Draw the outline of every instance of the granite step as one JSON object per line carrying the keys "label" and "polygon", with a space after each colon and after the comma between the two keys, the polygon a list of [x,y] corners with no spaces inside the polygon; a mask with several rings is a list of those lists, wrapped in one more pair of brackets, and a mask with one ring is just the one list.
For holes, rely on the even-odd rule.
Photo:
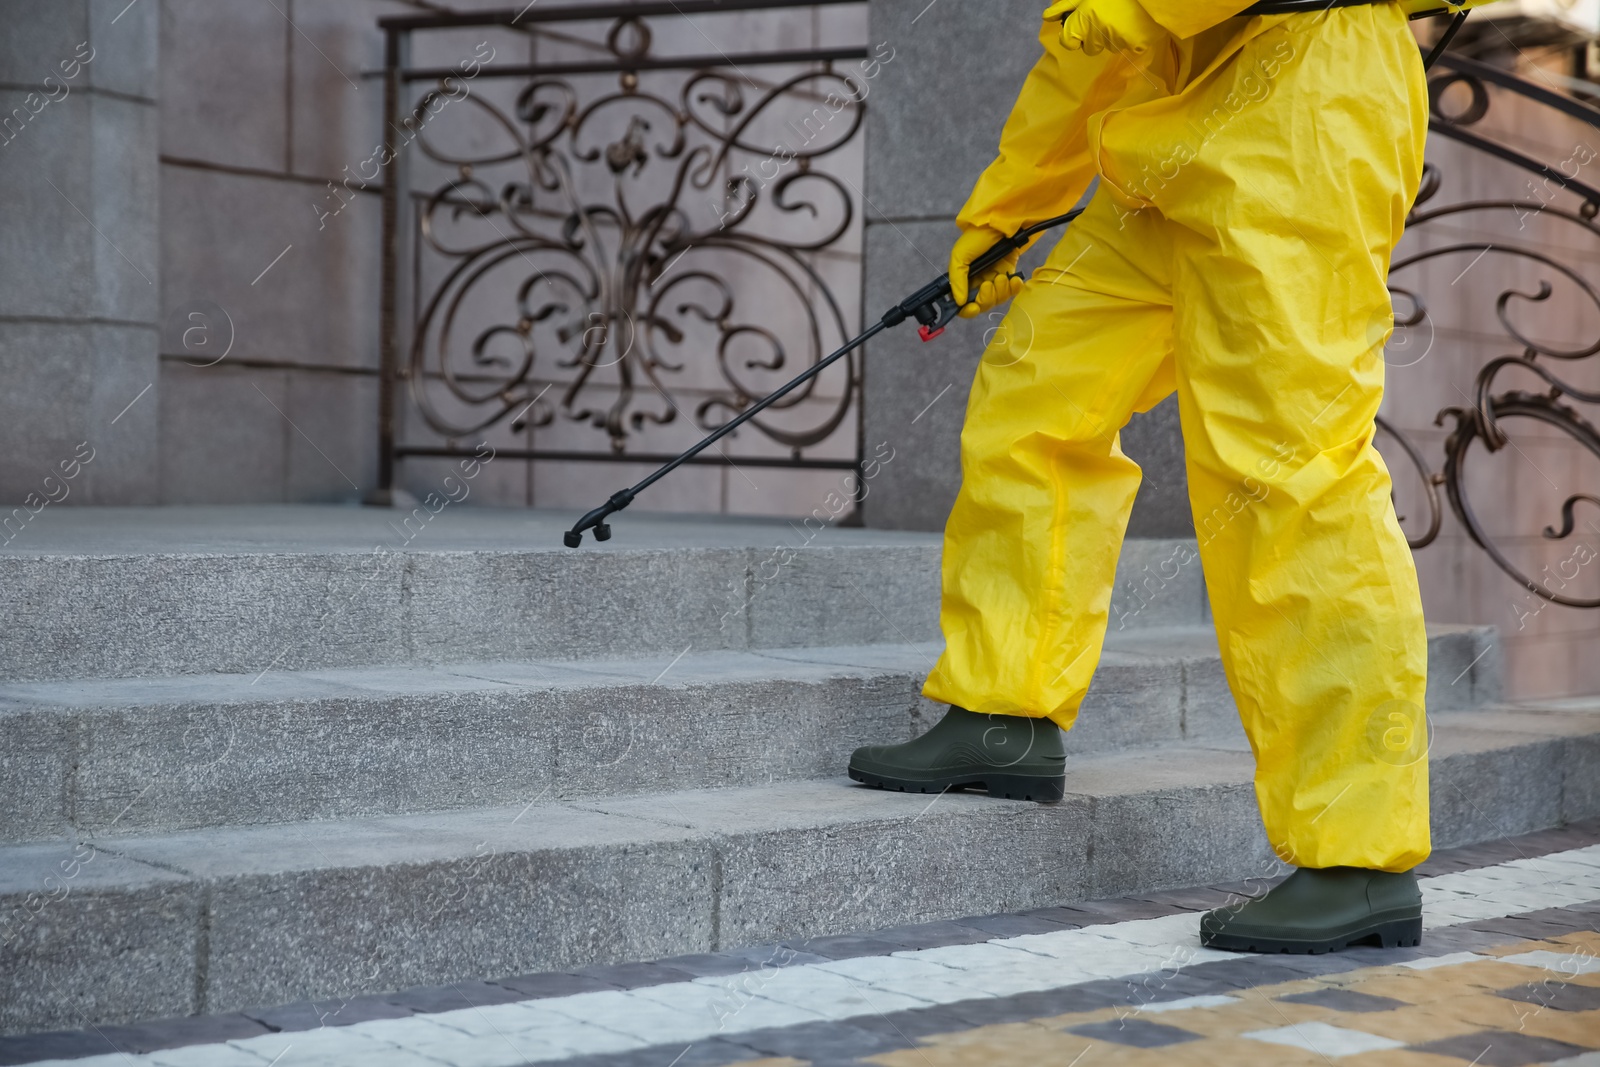
{"label": "granite step", "polygon": [[[277,507],[64,508],[0,548],[0,681],[317,670],[402,663],[423,666],[502,660],[674,655],[687,646],[700,651],[936,641],[941,538],[934,534],[814,526],[801,522],[627,514],[611,541],[566,550],[559,537],[576,516],[551,512],[448,506],[425,521],[375,508]],[[1204,587],[1192,541],[1129,541],[1119,567],[1120,590],[1112,611],[1118,629],[1205,623]]]}
{"label": "granite step", "polygon": [[[1022,909],[1272,873],[1277,869],[1260,831],[1247,749],[1221,741],[1167,744],[1073,757],[1066,799],[1053,807],[995,800],[981,794],[901,795],[857,787],[838,779],[504,805],[451,812],[214,829],[0,846],[0,1028],[11,1032],[234,1009],[507,974],[677,955],[900,924]],[[1600,814],[1600,700],[1440,713],[1435,719],[1431,758],[1435,844],[1442,848],[1542,829]]]}
{"label": "granite step", "polygon": [[[914,738],[943,712],[919,696],[940,646],[927,643],[678,653],[629,660],[533,661],[246,674],[0,683],[0,828],[8,841],[440,811],[553,799],[831,777],[841,772],[853,747]],[[1083,755],[1152,743],[1243,739],[1211,629],[1195,627],[1114,631],[1067,749]],[[1429,639],[1435,710],[1476,706],[1498,697],[1498,661],[1492,628],[1441,627]]]}

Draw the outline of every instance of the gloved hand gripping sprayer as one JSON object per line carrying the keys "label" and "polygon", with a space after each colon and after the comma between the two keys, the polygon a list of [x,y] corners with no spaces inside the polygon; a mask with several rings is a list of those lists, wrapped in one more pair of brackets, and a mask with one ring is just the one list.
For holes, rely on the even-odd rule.
{"label": "gloved hand gripping sprayer", "polygon": [[[953,298],[949,275],[944,273],[886,311],[875,324],[811,367],[755,404],[631,487],[615,492],[603,505],[585,514],[562,538],[568,548],[580,547],[584,530],[592,530],[597,541],[608,541],[612,532],[606,518],[630,505],[639,493],[883,331],[914,317],[919,324],[919,336],[926,342],[938,337],[961,310]],[[1045,231],[1070,222],[1083,212],[1081,208],[1028,226],[992,246],[969,265],[969,280],[978,277]],[[1380,2],[1387,0],[1263,0],[1241,12],[1241,16],[1302,13]],[[1424,61],[1425,70],[1433,66],[1465,21],[1468,12],[1455,4],[1444,4],[1412,12],[1411,19],[1445,15],[1454,17]]]}

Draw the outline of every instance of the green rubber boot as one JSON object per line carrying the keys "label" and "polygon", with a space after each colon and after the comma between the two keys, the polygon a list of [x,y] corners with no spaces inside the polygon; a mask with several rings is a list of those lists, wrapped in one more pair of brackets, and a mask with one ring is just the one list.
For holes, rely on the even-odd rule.
{"label": "green rubber boot", "polygon": [[1060,801],[1064,794],[1064,753],[1061,729],[1049,720],[1021,716],[977,714],[952,705],[946,715],[924,735],[904,744],[860,747],[852,754],[848,775],[855,781],[879,788],[927,793],[968,786],[984,786],[992,796],[1051,803]]}
{"label": "green rubber boot", "polygon": [[1355,945],[1373,945],[1384,948],[1417,946],[1422,936],[1421,894],[1413,872],[1393,873],[1354,867],[1334,867],[1323,869],[1300,868],[1260,899],[1207,912],[1200,921],[1201,944],[1215,949],[1252,952],[1317,953],[1337,951]]}

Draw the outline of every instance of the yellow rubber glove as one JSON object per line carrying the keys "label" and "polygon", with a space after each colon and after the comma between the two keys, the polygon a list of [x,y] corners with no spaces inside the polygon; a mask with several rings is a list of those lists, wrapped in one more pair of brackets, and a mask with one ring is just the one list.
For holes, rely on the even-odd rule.
{"label": "yellow rubber glove", "polygon": [[1016,269],[1021,256],[1021,250],[1014,252],[977,278],[969,294],[969,267],[979,256],[1008,235],[987,226],[964,227],[950,254],[949,273],[953,298],[960,307],[960,317],[972,318],[1010,300],[1022,290],[1024,280]]}
{"label": "yellow rubber glove", "polygon": [[1069,50],[1081,50],[1092,57],[1108,50],[1123,53],[1143,53],[1159,40],[1164,31],[1137,0],[1057,0],[1043,13],[1046,20],[1062,19],[1061,42]]}

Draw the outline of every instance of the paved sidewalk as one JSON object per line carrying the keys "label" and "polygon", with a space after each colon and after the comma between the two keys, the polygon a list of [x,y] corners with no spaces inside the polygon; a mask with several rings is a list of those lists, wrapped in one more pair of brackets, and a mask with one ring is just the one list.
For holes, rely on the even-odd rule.
{"label": "paved sidewalk", "polygon": [[1361,949],[1325,956],[1247,956],[1202,949],[1196,935],[1196,912],[1261,890],[1268,882],[1196,889],[659,961],[519,977],[252,1012],[0,1039],[0,1064],[44,1063],[94,1067],[379,1067],[519,1067],[532,1062],[589,1067],[691,1067],[872,1064],[882,1067],[1143,1064],[1515,1065],[1541,1063],[1600,1067],[1600,820],[1436,856],[1423,868],[1426,936],[1419,949]]}

